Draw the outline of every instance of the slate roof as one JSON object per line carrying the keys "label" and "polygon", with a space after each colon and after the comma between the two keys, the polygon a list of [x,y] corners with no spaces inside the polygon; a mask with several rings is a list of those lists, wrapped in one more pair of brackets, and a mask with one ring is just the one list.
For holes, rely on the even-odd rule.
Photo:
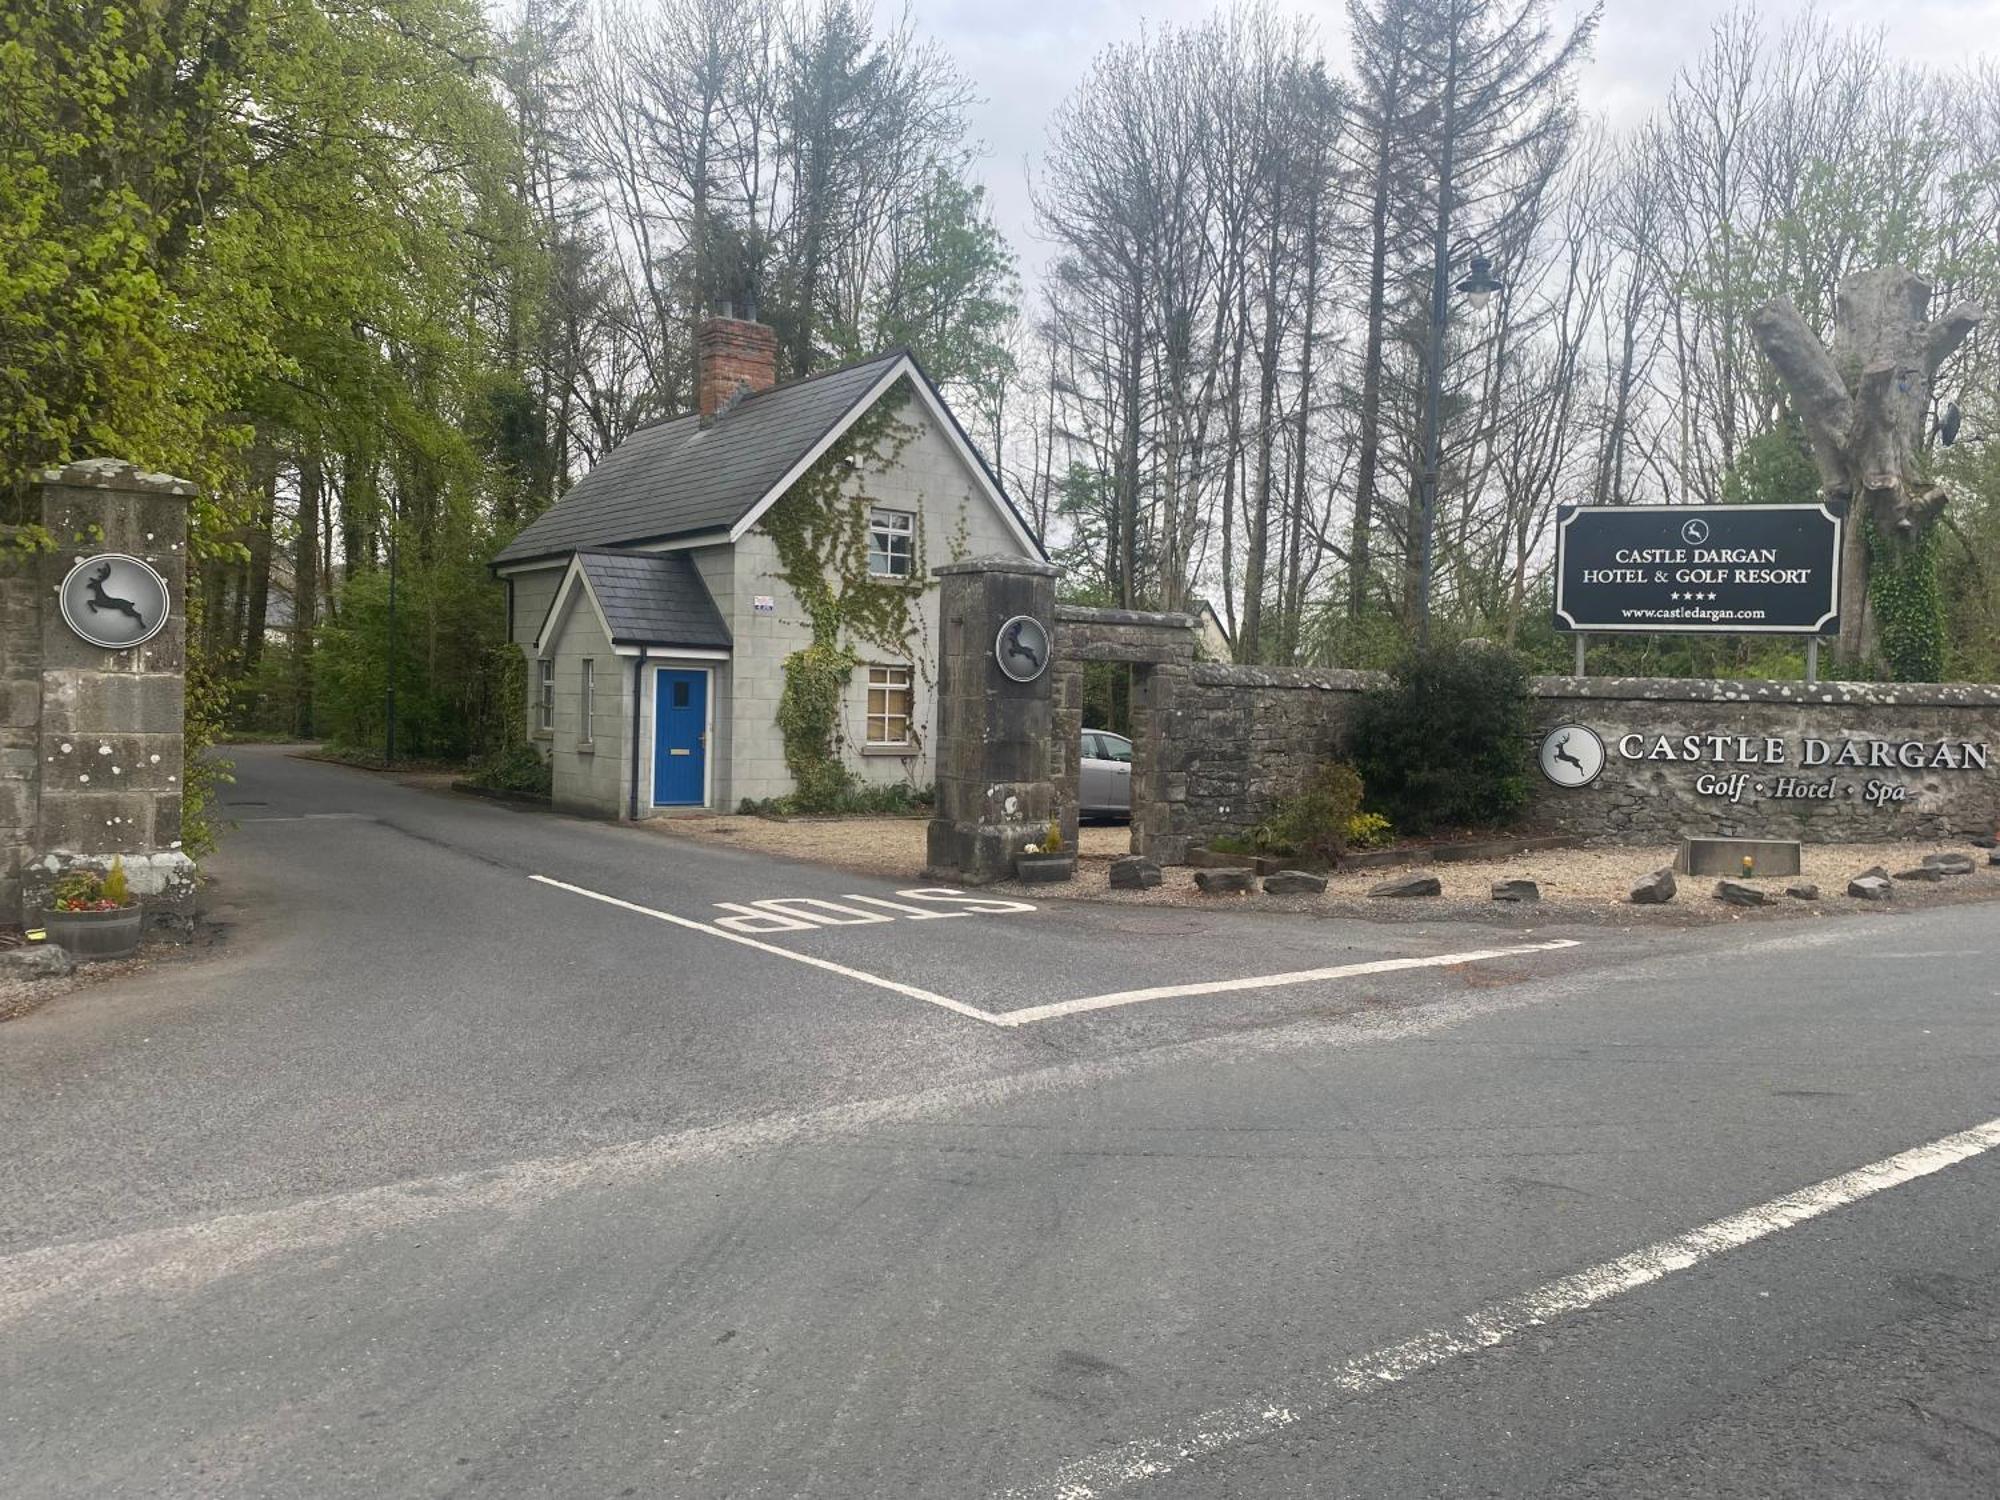
{"label": "slate roof", "polygon": [[700,574],[686,552],[634,553],[579,549],[576,559],[603,613],[614,644],[730,649],[731,636]]}
{"label": "slate roof", "polygon": [[581,547],[629,544],[730,528],[740,521],[907,351],[895,349],[856,364],[746,395],[705,428],[694,413],[668,419],[637,431],[601,459],[557,504],[528,526],[494,558],[494,565],[560,555]]}

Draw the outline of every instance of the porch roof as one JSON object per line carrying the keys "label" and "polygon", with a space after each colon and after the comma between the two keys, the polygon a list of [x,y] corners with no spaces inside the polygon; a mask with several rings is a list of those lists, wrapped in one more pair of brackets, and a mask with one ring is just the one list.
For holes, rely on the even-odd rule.
{"label": "porch roof", "polygon": [[728,650],[732,644],[729,631],[697,568],[686,552],[639,553],[583,548],[574,555],[577,566],[598,605],[613,645],[658,646]]}

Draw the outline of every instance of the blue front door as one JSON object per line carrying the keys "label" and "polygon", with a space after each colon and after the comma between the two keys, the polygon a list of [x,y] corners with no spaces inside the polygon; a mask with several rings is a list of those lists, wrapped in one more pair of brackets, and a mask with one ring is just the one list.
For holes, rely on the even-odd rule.
{"label": "blue front door", "polygon": [[705,801],[705,733],[707,722],[707,674],[702,671],[659,669],[656,678],[656,711],[654,805],[702,805]]}

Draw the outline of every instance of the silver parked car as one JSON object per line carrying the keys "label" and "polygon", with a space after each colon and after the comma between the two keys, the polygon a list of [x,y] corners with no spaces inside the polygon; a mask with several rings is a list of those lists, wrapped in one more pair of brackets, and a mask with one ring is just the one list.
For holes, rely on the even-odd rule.
{"label": "silver parked car", "polygon": [[1105,731],[1083,730],[1079,782],[1079,814],[1083,817],[1129,817],[1131,810],[1132,742],[1125,737]]}

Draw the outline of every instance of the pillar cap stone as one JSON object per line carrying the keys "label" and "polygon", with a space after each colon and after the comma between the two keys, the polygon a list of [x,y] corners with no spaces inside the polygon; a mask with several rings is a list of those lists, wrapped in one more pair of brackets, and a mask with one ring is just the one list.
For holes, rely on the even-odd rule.
{"label": "pillar cap stone", "polygon": [[1054,565],[1016,556],[1000,555],[988,555],[944,564],[931,569],[934,576],[944,576],[1001,573],[1053,578],[1059,576],[1060,570]]}
{"label": "pillar cap stone", "polygon": [[196,496],[197,487],[189,481],[162,473],[145,471],[131,461],[99,456],[44,470],[41,476],[44,483],[87,488],[99,488],[190,497]]}

